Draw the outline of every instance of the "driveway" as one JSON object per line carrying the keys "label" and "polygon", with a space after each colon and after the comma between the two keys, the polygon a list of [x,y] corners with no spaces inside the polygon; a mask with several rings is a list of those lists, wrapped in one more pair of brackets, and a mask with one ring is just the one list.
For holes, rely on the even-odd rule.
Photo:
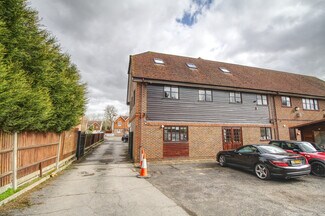
{"label": "driveway", "polygon": [[[139,173],[128,160],[127,155],[127,150],[128,144],[109,138],[112,140],[107,140],[81,161],[75,163],[58,176],[37,188],[33,192],[24,195],[17,200],[0,209],[0,215],[41,215],[52,216],[74,215],[78,216],[101,215],[183,215],[188,215],[183,209],[144,179],[140,179],[135,176]],[[25,205],[19,208],[13,208],[21,205],[20,199]]]}
{"label": "driveway", "polygon": [[249,172],[234,169],[227,167],[223,168],[218,166],[215,161],[206,163],[184,164],[150,164],[149,171],[153,176],[148,181],[186,210],[190,215],[275,215],[279,216],[284,215],[304,215],[325,215],[325,179],[312,176],[307,176],[299,179],[262,181]]}

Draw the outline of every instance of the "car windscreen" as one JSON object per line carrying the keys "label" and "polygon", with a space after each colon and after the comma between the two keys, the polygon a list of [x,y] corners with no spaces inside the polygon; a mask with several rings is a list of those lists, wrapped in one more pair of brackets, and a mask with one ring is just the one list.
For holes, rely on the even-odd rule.
{"label": "car windscreen", "polygon": [[299,142],[299,146],[303,152],[310,153],[312,153],[317,152],[317,151],[313,145],[311,143],[307,142],[301,142],[300,144]]}
{"label": "car windscreen", "polygon": [[279,147],[271,145],[267,146],[258,146],[259,151],[262,153],[270,153],[274,154],[281,153],[286,153],[286,151]]}

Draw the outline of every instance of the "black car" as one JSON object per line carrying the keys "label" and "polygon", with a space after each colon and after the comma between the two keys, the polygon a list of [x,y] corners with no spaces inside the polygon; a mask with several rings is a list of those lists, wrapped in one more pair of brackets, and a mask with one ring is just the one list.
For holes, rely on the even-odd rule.
{"label": "black car", "polygon": [[303,176],[309,174],[311,169],[310,166],[304,157],[300,155],[289,153],[278,147],[270,145],[261,144],[257,145],[246,145],[239,148],[235,150],[226,151],[222,151],[217,154],[216,159],[219,163],[220,166],[224,166],[228,165],[237,167],[252,171],[255,173],[257,177],[263,180],[270,179],[272,175],[274,177],[291,178]]}
{"label": "black car", "polygon": [[123,142],[128,142],[128,138],[129,138],[128,134],[124,134],[121,139]]}

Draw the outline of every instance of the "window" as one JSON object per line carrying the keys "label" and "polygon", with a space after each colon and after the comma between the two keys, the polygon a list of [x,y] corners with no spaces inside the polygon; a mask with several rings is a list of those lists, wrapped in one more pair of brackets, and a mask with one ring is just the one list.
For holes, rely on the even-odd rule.
{"label": "window", "polygon": [[292,150],[296,149],[301,151],[299,146],[297,144],[293,143],[283,142],[282,144],[282,148],[288,150]]}
{"label": "window", "polygon": [[315,99],[309,99],[303,98],[302,101],[303,105],[303,109],[308,110],[317,110],[319,109],[318,105],[318,101]]}
{"label": "window", "polygon": [[281,147],[280,143],[278,142],[270,142],[269,144],[279,147]]}
{"label": "window", "polygon": [[258,151],[256,147],[252,146],[245,146],[241,148],[236,152],[241,153],[257,153]]}
{"label": "window", "polygon": [[161,65],[165,64],[163,60],[159,58],[154,58],[154,63],[157,64],[163,64]]}
{"label": "window", "polygon": [[232,103],[242,103],[241,93],[239,92],[230,92],[229,97],[229,102]]}
{"label": "window", "polygon": [[199,101],[203,101],[212,102],[212,91],[210,90],[199,90]]}
{"label": "window", "polygon": [[186,63],[187,66],[191,69],[197,69],[197,66],[195,64],[191,63]]}
{"label": "window", "polygon": [[261,137],[260,135],[260,140],[271,140],[272,138],[271,128],[265,127],[261,128],[260,127],[260,131]]}
{"label": "window", "polygon": [[230,73],[230,69],[229,71],[228,69],[223,67],[219,67],[220,70],[224,73]]}
{"label": "window", "polygon": [[178,87],[168,86],[164,86],[164,97],[166,98],[175,99],[179,99],[179,91]]}
{"label": "window", "polygon": [[183,141],[181,142],[188,141],[188,127],[180,126],[182,127],[176,126],[166,126],[168,127],[164,127],[164,141],[167,142],[178,142]]}
{"label": "window", "polygon": [[265,95],[257,95],[257,105],[265,105],[266,107],[267,103],[267,96]]}
{"label": "window", "polygon": [[291,107],[291,101],[290,97],[286,96],[282,96],[281,98],[282,104],[282,106],[287,107]]}
{"label": "window", "polygon": [[118,121],[118,126],[122,126],[122,122]]}

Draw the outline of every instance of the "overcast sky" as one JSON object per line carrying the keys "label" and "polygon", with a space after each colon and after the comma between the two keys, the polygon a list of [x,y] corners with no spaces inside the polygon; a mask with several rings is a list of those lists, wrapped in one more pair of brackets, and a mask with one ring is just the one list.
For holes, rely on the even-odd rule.
{"label": "overcast sky", "polygon": [[65,52],[70,54],[74,63],[78,66],[83,81],[88,83],[88,91],[89,103],[87,107],[87,114],[96,113],[102,113],[106,105],[113,105],[117,107],[120,114],[128,114],[126,103],[127,74],[129,55],[150,51],[195,57],[278,70],[315,76],[325,80],[325,0],[275,0],[269,1],[253,0],[113,0],[30,0],[31,6],[37,10],[41,19],[41,23],[56,37]]}

